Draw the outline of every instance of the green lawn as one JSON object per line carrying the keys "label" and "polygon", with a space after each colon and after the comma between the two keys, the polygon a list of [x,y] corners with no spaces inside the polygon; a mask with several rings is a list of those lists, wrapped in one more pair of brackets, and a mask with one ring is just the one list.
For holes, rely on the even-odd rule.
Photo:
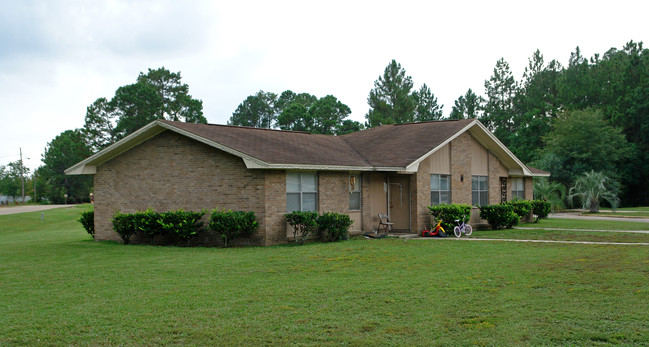
{"label": "green lawn", "polygon": [[619,211],[649,211],[649,207],[648,206],[644,206],[642,207],[628,207],[618,208]]}
{"label": "green lawn", "polygon": [[610,211],[599,211],[601,212],[593,213],[589,213],[591,212],[584,213],[585,215],[600,216],[607,216],[624,218],[633,217],[644,218],[648,218],[649,216],[649,211],[638,211],[630,212],[618,211],[614,212]]}
{"label": "green lawn", "polygon": [[649,223],[635,222],[631,219],[620,219],[619,221],[597,220],[567,219],[562,219],[557,218],[553,219],[545,219],[541,220],[537,223],[522,223],[517,225],[521,227],[540,228],[554,228],[577,229],[602,230],[649,230]]}
{"label": "green lawn", "polygon": [[618,246],[484,242],[456,242],[440,240],[357,239],[340,243],[233,249],[136,246],[92,241],[75,220],[81,208],[46,211],[45,221],[40,221],[40,212],[0,217],[0,345],[307,345],[476,345],[587,345],[613,343],[640,345],[649,344],[649,306],[649,246]]}

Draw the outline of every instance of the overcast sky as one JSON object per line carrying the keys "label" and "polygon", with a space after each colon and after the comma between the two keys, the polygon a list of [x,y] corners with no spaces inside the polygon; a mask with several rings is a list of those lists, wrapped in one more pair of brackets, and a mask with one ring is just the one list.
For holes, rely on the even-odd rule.
{"label": "overcast sky", "polygon": [[2,133],[0,137],[0,165],[16,160],[22,146],[26,164],[32,171],[38,166],[46,144],[63,131],[82,127],[87,106],[100,97],[111,98],[118,87],[134,83],[139,72],[163,66],[173,72],[180,72],[193,97],[203,100],[204,114],[209,123],[225,124],[240,102],[259,90],[280,93],[286,89],[322,96],[332,94],[352,109],[351,118],[362,122],[368,109],[367,95],[391,59],[396,59],[412,78],[416,88],[426,83],[444,106],[444,114],[448,115],[456,99],[469,88],[484,95],[484,81],[490,77],[497,60],[502,57],[509,62],[516,79],[520,79],[529,58],[538,47],[547,61],[554,59],[565,65],[577,45],[586,57],[622,46],[631,40],[649,43],[648,5],[645,1],[454,1],[441,4],[435,1],[73,1],[0,0],[0,117]]}

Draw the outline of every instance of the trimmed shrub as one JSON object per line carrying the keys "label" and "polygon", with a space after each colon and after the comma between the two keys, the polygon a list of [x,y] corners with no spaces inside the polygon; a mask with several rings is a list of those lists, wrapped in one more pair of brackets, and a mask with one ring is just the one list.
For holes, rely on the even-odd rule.
{"label": "trimmed shrub", "polygon": [[144,211],[139,211],[133,214],[135,230],[137,232],[139,232],[143,235],[151,238],[157,235],[162,235],[163,231],[158,221],[160,218],[160,214],[153,211],[154,210],[150,208]]}
{"label": "trimmed shrub", "polygon": [[186,212],[182,210],[172,211],[161,213],[156,213],[151,208],[145,211],[141,211],[131,214],[123,214],[117,211],[112,220],[113,228],[120,236],[126,245],[130,242],[130,238],[136,233],[151,238],[157,235],[167,235],[172,237],[177,240],[185,241],[204,230],[201,220],[206,211],[196,212]]}
{"label": "trimmed shrub", "polygon": [[181,209],[178,210],[166,212],[158,214],[158,218],[156,221],[160,228],[162,234],[169,234],[173,237],[183,241],[185,241],[196,235],[204,229],[201,219],[206,213],[206,211],[194,212],[190,211],[186,212]]}
{"label": "trimmed shrub", "polygon": [[504,202],[503,205],[509,205],[513,207],[514,211],[519,217],[519,219],[522,219],[529,215],[529,213],[532,209],[532,205],[530,201],[524,200],[515,200],[517,201]]}
{"label": "trimmed shrub", "polygon": [[541,219],[547,218],[549,214],[551,211],[551,204],[549,201],[539,200],[533,200],[531,202],[533,213],[535,216],[535,223],[536,223]]}
{"label": "trimmed shrub", "polygon": [[128,244],[132,235],[134,234],[137,229],[134,214],[123,214],[118,211],[113,217],[112,222],[114,231],[118,233],[124,242],[124,244]]}
{"label": "trimmed shrub", "polygon": [[259,226],[253,211],[227,211],[212,210],[209,225],[210,229],[221,235],[224,242],[224,247],[228,247],[233,239],[243,235],[248,235],[254,232]]}
{"label": "trimmed shrub", "polygon": [[354,223],[348,215],[331,212],[326,212],[317,218],[317,224],[320,231],[326,234],[326,240],[329,242],[335,242],[349,239],[348,238],[348,229]]}
{"label": "trimmed shrub", "polygon": [[87,232],[94,238],[95,229],[94,228],[94,211],[85,211],[81,213],[79,221]]}
{"label": "trimmed shrub", "polygon": [[509,204],[502,204],[500,205],[488,205],[479,207],[480,209],[480,217],[488,221],[492,228],[494,229],[510,228],[515,225],[519,222],[520,218],[514,211],[514,207]]}
{"label": "trimmed shrub", "polygon": [[442,205],[428,206],[428,208],[436,220],[442,220],[442,227],[446,230],[452,231],[455,225],[454,222],[456,220],[461,220],[466,217],[467,222],[470,217],[471,211],[471,206],[463,204],[440,204]]}
{"label": "trimmed shrub", "polygon": [[315,231],[317,227],[317,222],[318,214],[315,212],[307,212],[296,211],[284,215],[288,223],[293,229],[293,233],[295,241],[300,244],[304,244],[309,235]]}

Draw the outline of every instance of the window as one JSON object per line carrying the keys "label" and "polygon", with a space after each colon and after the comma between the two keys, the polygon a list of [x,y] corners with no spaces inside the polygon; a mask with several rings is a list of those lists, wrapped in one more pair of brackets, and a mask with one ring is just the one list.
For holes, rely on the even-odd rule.
{"label": "window", "polygon": [[287,202],[287,211],[288,213],[296,211],[317,211],[317,173],[295,172],[287,172],[286,178]]}
{"label": "window", "polygon": [[512,178],[512,200],[516,200],[520,199],[523,200],[525,199],[524,186],[524,179],[520,177],[516,177],[518,178]]}
{"label": "window", "polygon": [[445,203],[450,205],[450,176],[446,175],[432,174],[431,177],[431,205],[437,205]]}
{"label": "window", "polygon": [[477,206],[488,205],[488,176],[472,176],[472,205]]}
{"label": "window", "polygon": [[361,210],[361,175],[349,175],[349,210]]}

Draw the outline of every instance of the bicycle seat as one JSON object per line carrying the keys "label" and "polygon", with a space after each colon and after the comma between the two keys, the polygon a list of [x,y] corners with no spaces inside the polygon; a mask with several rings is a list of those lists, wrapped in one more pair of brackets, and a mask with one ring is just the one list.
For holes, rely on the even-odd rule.
{"label": "bicycle seat", "polygon": [[459,223],[460,220],[457,220],[456,218],[455,222],[458,223]]}

